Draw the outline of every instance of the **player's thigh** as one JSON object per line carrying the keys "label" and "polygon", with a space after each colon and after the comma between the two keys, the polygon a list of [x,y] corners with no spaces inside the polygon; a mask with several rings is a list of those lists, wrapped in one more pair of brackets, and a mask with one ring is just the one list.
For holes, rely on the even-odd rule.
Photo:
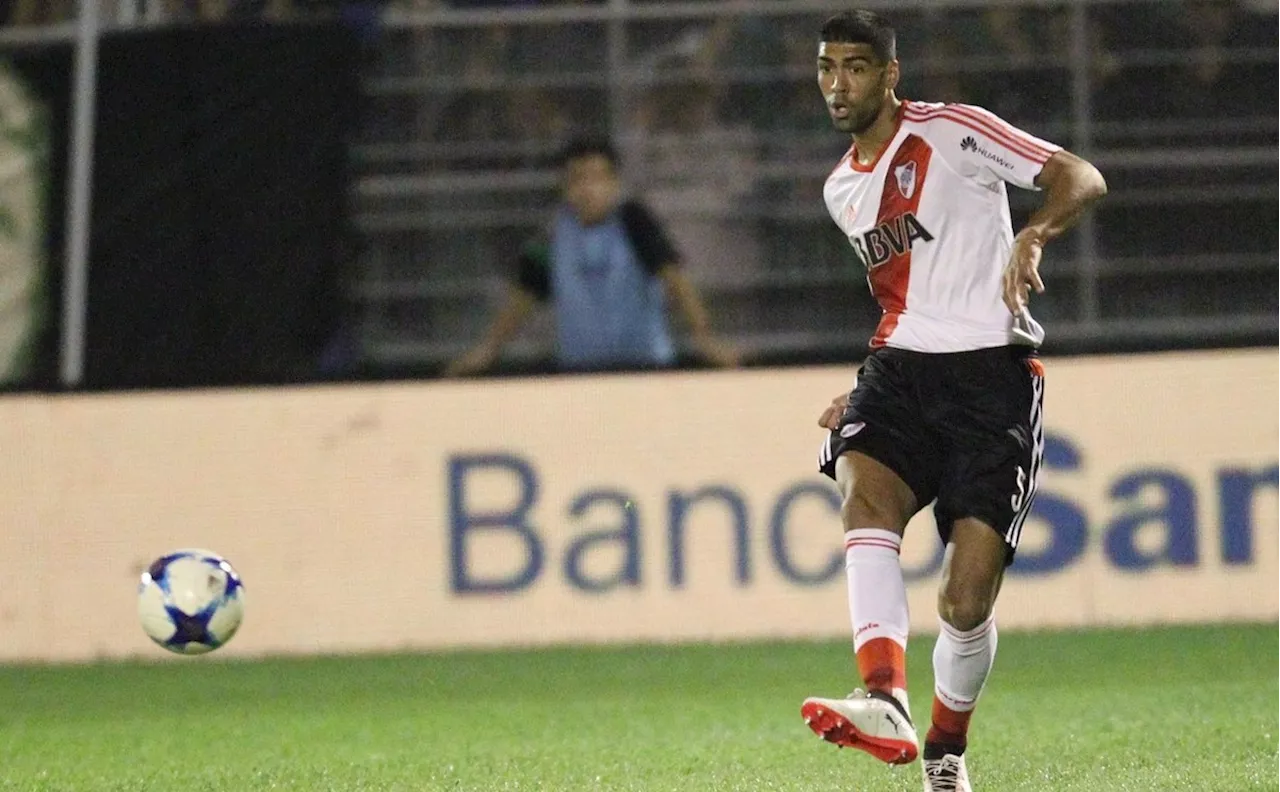
{"label": "player's thigh", "polygon": [[[879,350],[865,361],[838,426],[825,440],[819,454],[819,471],[840,483],[837,466],[838,460],[865,458],[866,462],[854,462],[847,477],[848,485],[840,485],[850,508],[869,501],[880,510],[870,518],[898,520],[898,513],[905,509],[911,513],[935,499],[940,479],[942,460],[938,438],[927,426],[912,378],[921,375],[912,364],[890,350]],[[904,506],[903,488],[911,494],[910,504]],[[891,524],[858,526],[894,529]]]}
{"label": "player's thigh", "polygon": [[842,496],[842,521],[846,531],[861,528],[877,528],[902,534],[908,521],[920,508],[915,493],[894,470],[876,459],[856,451],[849,451],[838,457],[835,466],[836,480]]}
{"label": "player's thigh", "polygon": [[1000,537],[1006,547],[1005,564],[1011,562],[1035,495],[1043,454],[1043,371],[1038,361],[1019,358],[1017,350],[992,350],[955,382],[954,398],[939,429],[946,437],[950,451],[944,461],[935,512],[940,535],[946,543],[956,522],[968,517],[979,521]]}

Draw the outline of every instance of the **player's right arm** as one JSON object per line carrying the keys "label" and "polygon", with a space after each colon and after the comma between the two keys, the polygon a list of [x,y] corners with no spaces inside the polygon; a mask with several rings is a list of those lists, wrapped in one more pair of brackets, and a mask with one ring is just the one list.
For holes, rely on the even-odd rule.
{"label": "player's right arm", "polygon": [[547,251],[545,245],[531,244],[520,253],[516,281],[508,286],[504,301],[479,342],[445,368],[443,375],[449,377],[474,374],[487,370],[494,364],[504,347],[518,332],[539,301],[547,299],[550,293],[550,280],[547,268]]}
{"label": "player's right arm", "polygon": [[818,421],[818,425],[823,428],[834,431],[840,428],[840,421],[848,405],[852,390],[841,394],[832,399],[830,403],[823,411]]}

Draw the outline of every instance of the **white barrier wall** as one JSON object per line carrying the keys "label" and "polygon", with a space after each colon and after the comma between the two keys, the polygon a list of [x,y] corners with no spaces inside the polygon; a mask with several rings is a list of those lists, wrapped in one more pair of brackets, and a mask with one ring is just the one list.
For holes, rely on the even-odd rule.
{"label": "white barrier wall", "polygon": [[[0,659],[70,660],[137,654],[163,656],[135,626],[135,576],[152,557],[181,546],[209,547],[228,556],[245,577],[248,598],[246,623],[226,654],[632,641],[848,635],[841,538],[834,488],[813,471],[822,432],[814,425],[818,412],[851,379],[848,367],[522,380],[0,400]],[[998,609],[1003,628],[1277,618],[1277,354],[1270,350],[1048,361],[1046,467],[1036,508]],[[927,513],[912,524],[904,550],[914,630],[933,631],[937,541]]]}

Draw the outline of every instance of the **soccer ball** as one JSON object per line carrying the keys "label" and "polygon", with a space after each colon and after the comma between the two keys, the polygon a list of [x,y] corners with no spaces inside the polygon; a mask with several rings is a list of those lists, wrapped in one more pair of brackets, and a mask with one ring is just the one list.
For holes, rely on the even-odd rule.
{"label": "soccer ball", "polygon": [[157,559],[142,573],[138,593],[138,612],[143,629],[150,638],[163,648],[179,654],[200,654],[212,651],[229,641],[240,626],[243,615],[243,585],[238,574],[225,559],[213,552],[197,549],[181,549],[164,555]]}

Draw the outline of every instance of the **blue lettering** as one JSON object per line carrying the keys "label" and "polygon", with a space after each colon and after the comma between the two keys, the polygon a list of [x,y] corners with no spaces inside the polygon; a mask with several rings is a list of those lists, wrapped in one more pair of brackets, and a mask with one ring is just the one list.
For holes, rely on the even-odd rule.
{"label": "blue lettering", "polygon": [[668,497],[669,565],[669,579],[672,586],[678,588],[685,584],[684,544],[686,515],[698,503],[707,500],[717,500],[725,504],[732,516],[736,550],[735,577],[740,586],[750,582],[749,544],[747,508],[742,496],[734,490],[723,486],[707,486],[687,495],[673,490]]}
{"label": "blue lettering", "polygon": [[[564,575],[570,583],[581,590],[598,593],[608,591],[623,585],[636,586],[640,584],[640,539],[638,513],[630,505],[631,499],[621,491],[604,489],[585,492],[576,498],[568,508],[572,517],[581,517],[597,505],[614,507],[621,526],[611,529],[594,531],[581,535],[567,548],[564,560]],[[609,578],[590,578],[583,569],[583,557],[591,548],[615,542],[620,545],[623,555],[619,570]]]}
{"label": "blue lettering", "polygon": [[840,511],[840,496],[830,486],[808,483],[794,484],[783,492],[775,504],[770,517],[770,541],[773,558],[778,569],[789,582],[804,586],[816,586],[826,583],[838,575],[844,567],[844,553],[841,549],[833,552],[825,565],[817,569],[805,570],[798,567],[790,553],[787,540],[787,527],[789,514],[794,502],[806,496],[812,496],[824,503],[837,515]]}
{"label": "blue lettering", "polygon": [[1248,564],[1253,562],[1253,538],[1254,534],[1253,517],[1254,494],[1261,486],[1276,490],[1280,484],[1280,466],[1273,465],[1260,471],[1231,468],[1219,470],[1218,477],[1221,555],[1223,562],[1230,564]]}
{"label": "blue lettering", "polygon": [[1046,469],[1077,470],[1082,466],[1082,458],[1078,449],[1066,438],[1051,432],[1046,432],[1043,456],[1043,464]]}
{"label": "blue lettering", "polygon": [[[1108,556],[1117,567],[1132,570],[1147,569],[1163,561],[1176,566],[1189,566],[1198,563],[1196,504],[1196,494],[1189,481],[1174,472],[1165,470],[1149,470],[1135,473],[1121,479],[1112,486],[1110,492],[1112,499],[1131,499],[1149,489],[1154,489],[1163,496],[1163,504],[1153,508],[1143,508],[1115,517],[1109,526],[1104,545]],[[1163,551],[1143,552],[1137,547],[1137,534],[1142,527],[1151,523],[1164,524],[1166,533]]]}
{"label": "blue lettering", "polygon": [[[529,460],[509,452],[452,455],[447,461],[450,578],[453,593],[461,595],[514,593],[534,586],[544,569],[549,548],[531,518],[540,493],[539,476]],[[1114,515],[1101,528],[1102,550],[1111,567],[1137,572],[1161,566],[1194,566],[1200,562],[1197,492],[1191,480],[1173,469],[1146,469],[1129,472],[1108,487]],[[643,553],[640,515],[626,491],[604,486],[578,493],[567,506],[567,517],[585,522],[584,532],[568,537],[561,566],[565,582],[581,592],[600,593],[642,586]],[[675,590],[687,585],[689,524],[728,524],[731,548],[713,553],[715,558],[725,557],[737,586],[752,583],[750,509],[743,494],[730,485],[719,484],[667,492],[668,585]],[[792,534],[791,522],[811,513],[823,522],[840,514],[840,497],[829,485],[801,480],[787,485],[773,501],[768,517],[768,551],[781,578],[798,587],[825,586],[842,576],[845,558],[841,548],[827,546],[807,551]],[[1022,542],[1010,573],[1041,577],[1073,566],[1086,552],[1091,527],[1083,505],[1070,497],[1040,489],[1027,516],[1039,541]],[[1218,552],[1223,564],[1246,565],[1255,562],[1258,500],[1280,492],[1280,466],[1273,462],[1254,467],[1240,466],[1217,469]],[[1046,434],[1042,471],[1077,472],[1084,467],[1081,449],[1064,435]],[[943,566],[945,548],[940,542],[930,557],[901,571],[908,582],[934,578]],[[496,570],[478,555],[492,543],[502,545]]]}
{"label": "blue lettering", "polygon": [[[538,498],[538,484],[535,472],[527,462],[517,456],[498,454],[451,456],[448,465],[451,580],[453,591],[460,594],[504,593],[523,589],[535,580],[541,569],[544,555],[542,545],[536,532],[528,523],[528,512]],[[503,578],[477,579],[470,572],[467,554],[467,536],[477,530],[509,532],[524,542],[526,558],[523,568]],[[473,511],[468,504],[465,481],[474,472],[502,472],[515,477],[520,488],[516,503],[504,510],[490,511]]]}

